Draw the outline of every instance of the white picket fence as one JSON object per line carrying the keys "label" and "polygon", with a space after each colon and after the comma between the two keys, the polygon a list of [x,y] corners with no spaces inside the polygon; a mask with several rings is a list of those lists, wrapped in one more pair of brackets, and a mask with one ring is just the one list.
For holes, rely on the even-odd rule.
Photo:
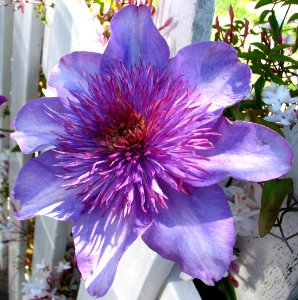
{"label": "white picket fence", "polygon": [[[10,96],[11,104],[11,121],[15,117],[19,109],[29,100],[36,98],[37,83],[39,77],[40,65],[47,78],[51,69],[58,61],[61,56],[75,50],[104,51],[97,41],[96,22],[87,7],[84,1],[72,0],[57,0],[55,9],[49,9],[47,19],[49,24],[45,27],[36,16],[33,5],[27,5],[24,14],[19,11],[13,12],[11,7],[0,7],[0,95]],[[124,255],[119,265],[116,277],[111,291],[101,299],[110,300],[135,300],[139,299],[146,300],[158,299],[163,300],[198,300],[200,297],[192,282],[181,280],[178,266],[171,262],[163,259],[157,254],[149,249],[141,240],[137,240]],[[182,47],[195,41],[206,40],[210,39],[211,25],[214,8],[214,0],[161,0],[154,19],[158,27],[170,17],[174,18],[172,24],[163,32],[169,43],[172,56]],[[44,217],[38,217],[36,220],[34,246],[33,269],[43,260],[52,267],[63,259],[66,243],[70,232],[71,224],[60,222]],[[24,255],[25,247],[25,242],[10,242],[9,247],[9,288],[10,300],[22,300],[21,289],[21,284],[24,280],[24,269],[16,269],[16,257]],[[14,184],[16,177],[26,158],[20,153],[10,153],[10,187]],[[77,300],[95,299],[87,294],[82,281]],[[16,144],[3,142],[2,148],[8,147],[13,148]],[[9,126],[9,120],[0,127]]]}

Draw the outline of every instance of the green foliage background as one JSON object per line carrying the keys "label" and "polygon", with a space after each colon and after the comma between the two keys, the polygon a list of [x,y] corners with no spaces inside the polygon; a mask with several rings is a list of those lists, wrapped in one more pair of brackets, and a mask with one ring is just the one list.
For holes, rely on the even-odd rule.
{"label": "green foliage background", "polygon": [[255,2],[257,1],[245,0],[215,0],[215,16],[218,16],[222,18],[225,17],[229,18],[229,7],[231,3],[232,5],[235,16],[247,18],[250,22],[251,19],[249,15],[250,14],[252,14],[247,11],[246,6],[246,4],[250,2]]}

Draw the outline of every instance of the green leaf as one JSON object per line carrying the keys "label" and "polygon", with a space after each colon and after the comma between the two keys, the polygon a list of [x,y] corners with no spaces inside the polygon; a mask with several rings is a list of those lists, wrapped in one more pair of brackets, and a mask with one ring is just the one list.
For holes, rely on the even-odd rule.
{"label": "green leaf", "polygon": [[276,124],[269,122],[265,120],[261,117],[256,117],[254,121],[255,123],[260,124],[269,128],[273,130],[283,137],[285,137],[284,133],[283,132]]}
{"label": "green leaf", "polygon": [[266,74],[271,80],[272,81],[277,84],[281,85],[285,85],[285,83],[282,79],[281,77],[275,75],[272,71],[270,67],[271,66],[265,65],[262,64],[262,66],[263,70],[267,73]]}
{"label": "green leaf", "polygon": [[228,300],[237,300],[237,299],[234,286],[232,282],[231,281],[228,277],[224,277],[223,279],[216,283],[215,287],[219,290],[225,295],[225,299]]}
{"label": "green leaf", "polygon": [[298,48],[298,27],[297,25],[296,32],[296,40],[295,45],[293,51],[294,54]]}
{"label": "green leaf", "polygon": [[295,66],[296,64],[297,66],[298,62],[294,59],[285,55],[276,53],[272,53],[271,55],[270,53],[268,59],[271,61],[284,61],[293,63]]}
{"label": "green leaf", "polygon": [[271,80],[275,83],[279,85],[285,85],[285,82],[280,77],[275,75],[271,72],[268,74]]}
{"label": "green leaf", "polygon": [[291,47],[293,46],[289,44],[280,44],[282,45],[278,45],[274,47],[273,47],[271,51],[275,53],[280,51],[281,50]]}
{"label": "green leaf", "polygon": [[[236,20],[233,22],[237,23],[235,24],[241,28],[245,27],[244,26],[244,22],[241,20]],[[241,25],[241,26],[240,27],[240,25]]]}
{"label": "green leaf", "polygon": [[11,149],[11,152],[21,152],[21,150],[19,146],[17,145]]}
{"label": "green leaf", "polygon": [[197,279],[194,279],[194,283],[201,297],[201,299],[210,299],[231,300],[235,300],[237,299],[232,281],[227,277],[225,277],[218,282],[213,286],[209,286],[205,284],[201,281]]}
{"label": "green leaf", "polygon": [[298,13],[294,13],[289,19],[287,23],[289,23],[298,19]]}
{"label": "green leaf", "polygon": [[244,118],[245,121],[251,122],[255,123],[260,124],[269,128],[273,130],[283,137],[285,137],[284,133],[283,132],[276,124],[272,123],[269,122],[263,119],[264,118],[258,115],[259,114],[257,110],[247,110],[246,114]]}
{"label": "green leaf", "polygon": [[260,50],[254,49],[254,50],[249,52],[245,52],[239,53],[238,57],[250,60],[257,59],[264,59],[264,60],[266,59],[266,55],[262,52]]}
{"label": "green leaf", "polygon": [[271,10],[264,10],[261,14],[259,18],[259,23],[263,23],[266,17]]}
{"label": "green leaf", "polygon": [[8,105],[6,105],[3,109],[2,118],[6,118],[5,117],[10,115],[10,109]]}
{"label": "green leaf", "polygon": [[272,36],[275,43],[276,44],[278,44],[279,36],[279,27],[278,22],[276,18],[275,13],[273,10],[272,13],[269,17],[268,19],[270,23],[272,32]]}
{"label": "green leaf", "polygon": [[265,44],[257,42],[251,43],[253,45],[256,47],[257,47],[265,53],[268,53],[269,51],[269,49]]}
{"label": "green leaf", "polygon": [[272,3],[272,0],[262,0],[258,1],[259,2],[255,5],[255,9],[260,8],[261,7]]}
{"label": "green leaf", "polygon": [[290,178],[285,178],[283,179],[276,179],[265,182],[262,194],[262,200],[260,213],[259,218],[259,232],[261,237],[263,237],[269,233],[275,222],[277,218],[282,204],[285,198],[291,191],[293,187],[293,180]]}
{"label": "green leaf", "polygon": [[237,44],[239,39],[237,35],[234,35],[234,38],[233,45],[236,45]]}
{"label": "green leaf", "polygon": [[257,64],[252,64],[250,67],[253,73],[253,74],[257,74],[261,75],[263,74],[263,70],[260,64],[256,63]]}
{"label": "green leaf", "polygon": [[298,0],[289,0],[285,1],[285,2],[282,6],[293,4],[297,4],[296,5],[298,4]]}
{"label": "green leaf", "polygon": [[262,92],[265,84],[265,80],[263,76],[260,76],[256,82],[255,81],[254,87],[255,91],[256,103],[257,108],[262,108]]}

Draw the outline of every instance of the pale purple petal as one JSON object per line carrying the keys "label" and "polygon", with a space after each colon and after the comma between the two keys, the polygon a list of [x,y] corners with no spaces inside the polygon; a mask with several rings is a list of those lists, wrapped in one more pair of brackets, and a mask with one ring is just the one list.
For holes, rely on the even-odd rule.
{"label": "pale purple petal", "polygon": [[114,210],[109,210],[104,217],[102,211],[96,209],[91,213],[83,215],[74,221],[73,234],[78,265],[80,271],[85,282],[85,286],[90,294],[97,297],[106,294],[112,285],[119,261],[126,250],[146,228],[150,225],[150,221],[145,219],[139,219],[139,215],[136,209],[136,205],[133,205],[132,209],[129,215],[124,218],[122,211],[114,217]]}
{"label": "pale purple petal", "polygon": [[7,97],[3,96],[0,95],[0,106],[7,102],[8,102],[8,101]]}
{"label": "pale purple petal", "polygon": [[73,52],[69,54],[62,57],[57,65],[53,69],[49,77],[48,86],[54,88],[57,92],[60,98],[66,100],[73,97],[73,93],[78,94],[83,91],[85,91],[84,87],[86,86],[92,75],[99,74],[102,55],[98,53],[81,51],[82,52]]}
{"label": "pale purple petal", "polygon": [[15,213],[16,218],[22,220],[31,218],[37,215],[44,215],[55,219],[64,221],[73,219],[80,214],[83,208],[77,196],[78,191],[75,189],[67,190],[62,186],[65,182],[54,174],[58,173],[62,174],[66,172],[55,166],[58,162],[55,158],[51,149],[38,157],[30,159],[21,170],[18,176],[14,187],[13,198],[21,202],[21,210]]}
{"label": "pale purple petal", "polygon": [[290,170],[292,165],[293,155],[291,148],[284,138],[270,129],[261,125],[241,121],[231,122],[221,116],[213,130],[221,135],[210,139],[214,145],[214,150],[198,151],[197,154],[207,159],[197,161],[197,164],[208,172],[198,172],[198,181],[193,181],[187,180],[187,182],[195,186],[207,186],[216,183],[229,176],[244,180],[257,182],[269,180],[281,176]]}
{"label": "pale purple petal", "polygon": [[163,257],[174,261],[178,263],[183,271],[195,278],[199,278],[211,284],[221,279],[227,271],[230,264],[233,253],[234,236],[233,227],[233,220],[225,194],[219,186],[212,186],[205,188],[191,188],[191,196],[177,192],[164,183],[162,186],[163,191],[169,198],[168,205],[168,209],[161,209],[154,219],[152,224],[142,236],[145,243],[152,249],[157,252]]}
{"label": "pale purple petal", "polygon": [[225,107],[230,106],[241,100],[247,95],[251,88],[250,82],[251,72],[248,66],[239,62],[235,49],[223,42],[204,42],[190,45],[181,49],[175,57],[170,61],[167,69],[169,73],[178,76],[182,75],[182,78],[188,81],[191,87],[197,86],[197,90],[200,95],[199,99],[200,103],[210,104],[209,113],[216,112],[220,114]]}
{"label": "pale purple petal", "polygon": [[141,61],[145,65],[150,64],[163,70],[169,58],[169,50],[168,45],[155,26],[152,20],[151,11],[147,6],[141,5],[139,6],[128,6],[120,10],[112,20],[111,23],[111,37],[108,43],[108,45],[103,55],[103,66],[104,70],[117,68],[115,61],[121,61],[125,67],[132,67],[135,65],[139,65]]}
{"label": "pale purple petal", "polygon": [[54,133],[63,133],[64,131],[63,127],[48,114],[52,111],[64,114],[65,110],[59,98],[39,98],[39,99],[30,101],[20,110],[14,122],[15,132],[11,134],[11,138],[15,139],[24,154],[28,154],[45,148],[49,146],[55,146],[57,143],[57,135]]}

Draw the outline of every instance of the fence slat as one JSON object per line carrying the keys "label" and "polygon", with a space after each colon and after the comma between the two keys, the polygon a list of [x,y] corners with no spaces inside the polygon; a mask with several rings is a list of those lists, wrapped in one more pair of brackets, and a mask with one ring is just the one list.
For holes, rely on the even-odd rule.
{"label": "fence slat", "polygon": [[13,11],[12,7],[0,7],[0,95],[4,95],[8,97],[10,95],[11,87],[11,63],[12,45],[13,23]]}
{"label": "fence slat", "polygon": [[48,9],[47,14],[47,20],[49,25],[45,27],[45,35],[43,48],[42,67],[47,78],[54,65],[56,65],[62,56],[71,52],[80,50],[100,52],[103,52],[103,47],[99,40],[98,30],[100,30],[101,26],[98,20],[94,18],[84,1],[62,0],[57,1],[54,9]]}
{"label": "fence slat", "polygon": [[[9,98],[11,89],[11,63],[12,45],[13,23],[13,11],[12,7],[0,7],[0,95],[4,95]],[[5,270],[8,268],[8,244],[2,244],[1,241],[7,240],[7,234],[0,231],[0,269]],[[0,151],[3,151],[9,147],[9,142],[8,138],[0,138]],[[5,119],[0,118],[0,128],[10,128],[10,119],[8,115]],[[0,109],[0,115],[3,116],[3,106]],[[1,206],[5,209],[7,208],[5,203]],[[2,216],[7,216],[8,212],[6,211]],[[1,220],[4,222],[6,220]]]}
{"label": "fence slat", "polygon": [[[124,254],[119,264],[113,286],[109,293],[100,299],[105,300],[136,300],[140,299],[145,300],[153,300],[157,297],[174,263],[168,260],[163,259],[156,253],[148,248],[141,239],[138,239]],[[94,299],[93,297],[89,296],[85,289],[83,281],[82,280],[80,287],[79,295],[77,299],[80,300],[85,300]]]}
{"label": "fence slat", "polygon": [[[12,46],[13,24],[13,7],[0,7],[0,94],[10,98],[11,88],[11,64]],[[10,119],[8,115],[4,118],[6,119],[0,118],[0,128],[10,128]],[[2,139],[1,137],[0,142],[1,149],[9,148],[9,142],[8,138]],[[3,116],[3,106],[0,109],[0,115]]]}
{"label": "fence slat", "polygon": [[156,10],[155,22],[159,28],[161,26],[172,16],[172,21],[170,25],[163,30],[162,33],[167,40],[170,48],[171,55],[173,56],[183,47],[195,42],[206,41],[210,40],[210,36],[212,27],[212,23],[214,12],[214,0],[160,0]]}
{"label": "fence slat", "polygon": [[192,300],[201,300],[201,298],[192,280],[188,281],[183,281],[180,277],[181,272],[179,266],[175,265],[172,270],[167,279],[164,287],[160,294],[158,300],[185,300],[183,299]]}
{"label": "fence slat", "polygon": [[36,219],[34,237],[34,245],[33,268],[34,272],[37,264],[43,261],[52,269],[54,266],[58,265],[58,262],[63,260],[64,255],[67,242],[70,234],[71,228],[71,224],[67,222],[61,222],[51,219],[47,217],[37,217]]}
{"label": "fence slat", "polygon": [[[33,99],[37,97],[37,89],[40,66],[41,51],[43,32],[43,25],[41,21],[35,17],[36,13],[32,5],[27,5],[24,15],[19,11],[15,12],[13,27],[12,75],[11,96],[11,117],[14,119],[18,111],[29,99]],[[24,280],[24,270],[21,268],[17,268],[17,262],[19,256],[24,257],[26,245],[20,242],[14,242],[9,244],[9,294],[10,300],[19,300],[22,298],[21,291],[21,284]],[[24,162],[25,158],[21,153],[11,153],[10,158],[10,187],[12,188],[18,173]],[[12,142],[12,146],[16,145]]]}

